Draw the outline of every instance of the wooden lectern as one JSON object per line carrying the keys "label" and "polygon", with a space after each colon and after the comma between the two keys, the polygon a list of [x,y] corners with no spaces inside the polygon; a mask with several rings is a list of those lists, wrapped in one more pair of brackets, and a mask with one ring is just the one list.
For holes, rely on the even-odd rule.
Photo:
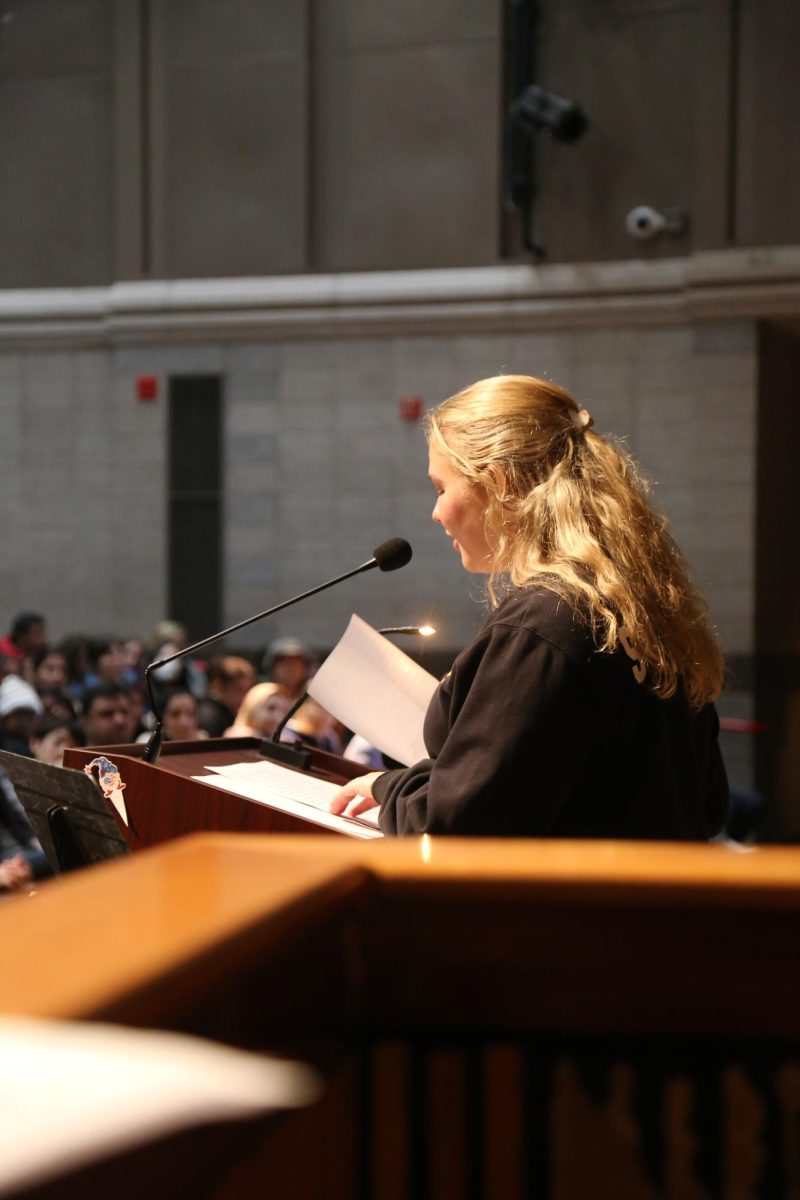
{"label": "wooden lectern", "polygon": [[[718,846],[599,842],[385,839],[378,853],[351,840],[209,834],[183,839],[42,885],[36,893],[0,903],[0,1012],[167,1028],[314,1063],[328,1087],[316,1105],[254,1129],[247,1145],[212,1146],[207,1129],[190,1129],[185,1143],[162,1145],[167,1161],[139,1153],[55,1183],[35,1200],[136,1199],[148,1195],[210,1200],[695,1200],[797,1200],[800,1180],[800,849],[767,847],[744,854]],[[199,1164],[201,1179],[185,1178]]]}
{"label": "wooden lectern", "polygon": [[[206,831],[229,832],[327,834],[332,832],[311,819],[306,820],[203,783],[192,777],[209,773],[208,767],[260,761],[260,738],[226,738],[181,742],[165,742],[156,765],[144,762],[144,744],[67,749],[64,753],[64,767],[81,770],[100,754],[109,758],[120,771],[129,823],[127,827],[117,815],[117,821],[132,850],[138,850],[191,833]],[[315,748],[312,752],[311,773],[318,778],[341,783],[364,772],[364,766]]]}

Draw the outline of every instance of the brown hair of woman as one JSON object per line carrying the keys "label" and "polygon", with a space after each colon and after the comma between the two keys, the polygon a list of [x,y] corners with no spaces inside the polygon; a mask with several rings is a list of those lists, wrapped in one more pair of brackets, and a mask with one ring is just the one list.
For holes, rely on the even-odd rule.
{"label": "brown hair of woman", "polygon": [[689,567],[669,531],[667,520],[648,504],[646,483],[624,449],[593,430],[591,417],[564,388],[544,380],[526,376],[502,375],[476,382],[427,414],[428,443],[446,454],[457,471],[486,492],[486,538],[494,550],[489,586],[493,601],[500,586],[545,586],[590,616],[598,649],[610,653],[619,645],[641,662],[648,686],[662,699],[673,695],[681,679],[690,705],[697,709],[716,698],[722,687],[723,661],[709,622],[707,606],[692,580]]}

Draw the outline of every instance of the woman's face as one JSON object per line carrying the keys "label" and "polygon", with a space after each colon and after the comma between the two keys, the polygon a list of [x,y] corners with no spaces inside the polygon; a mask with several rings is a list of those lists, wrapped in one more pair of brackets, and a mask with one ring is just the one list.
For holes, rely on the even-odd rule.
{"label": "woman's face", "polygon": [[34,672],[34,682],[37,687],[63,688],[67,681],[67,674],[66,661],[63,655],[55,651],[46,655]]}
{"label": "woman's face", "polygon": [[172,740],[192,740],[196,738],[198,727],[197,707],[194,698],[189,694],[181,694],[171,698],[166,705],[163,716],[164,730]]}
{"label": "woman's face", "polygon": [[76,743],[69,728],[58,728],[48,732],[40,739],[32,739],[32,745],[36,760],[56,765],[61,765],[64,749],[68,747],[75,747]]}
{"label": "woman's face", "polygon": [[118,683],[125,670],[125,658],[120,643],[114,642],[109,645],[108,649],[98,656],[96,663],[96,673],[101,680]]}
{"label": "woman's face", "polygon": [[485,528],[486,496],[484,489],[470,482],[455,469],[450,459],[432,444],[429,449],[429,476],[437,492],[437,499],[432,514],[432,519],[441,525],[453,542],[454,549],[460,553],[462,564],[466,570],[475,573],[489,573],[492,569],[492,550],[487,540]]}

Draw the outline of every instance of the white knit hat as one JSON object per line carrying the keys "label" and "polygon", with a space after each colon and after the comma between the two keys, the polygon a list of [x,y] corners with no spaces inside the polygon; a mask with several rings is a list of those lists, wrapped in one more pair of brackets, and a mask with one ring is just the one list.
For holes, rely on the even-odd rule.
{"label": "white knit hat", "polygon": [[35,689],[29,684],[15,675],[7,675],[0,684],[0,720],[16,710],[30,710],[37,714],[43,713],[43,705]]}

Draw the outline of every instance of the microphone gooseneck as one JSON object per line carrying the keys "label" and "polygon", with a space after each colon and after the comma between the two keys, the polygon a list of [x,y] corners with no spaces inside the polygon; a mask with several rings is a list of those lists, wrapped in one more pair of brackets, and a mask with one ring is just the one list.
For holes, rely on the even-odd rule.
{"label": "microphone gooseneck", "polygon": [[412,556],[411,545],[403,538],[391,538],[379,545],[374,552],[373,557],[357,567],[337,577],[197,642],[171,655],[151,663],[145,668],[144,677],[153,712],[156,718],[156,726],[143,752],[145,762],[155,763],[160,752],[163,735],[163,725],[154,700],[151,677],[152,672],[171,662],[189,655],[197,650],[220,640],[241,629],[276,613],[349,578],[377,567],[383,571],[395,570],[407,564]]}

